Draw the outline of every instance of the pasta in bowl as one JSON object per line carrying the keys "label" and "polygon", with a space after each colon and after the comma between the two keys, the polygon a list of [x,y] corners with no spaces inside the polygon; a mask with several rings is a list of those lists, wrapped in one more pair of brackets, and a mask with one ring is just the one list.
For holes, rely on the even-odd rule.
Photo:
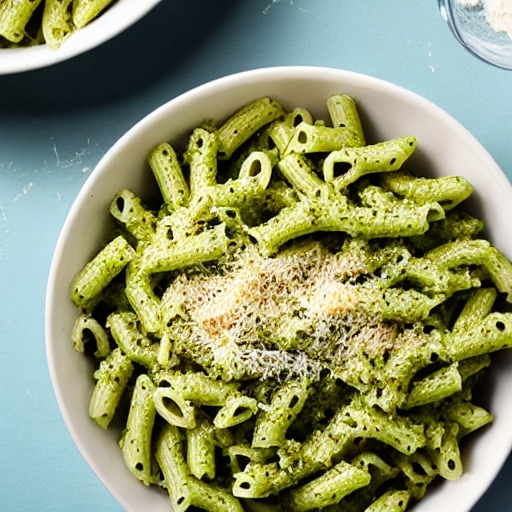
{"label": "pasta in bowl", "polygon": [[35,0],[4,1],[0,10],[0,74],[17,73],[45,67],[64,61],[90,50],[114,37],[135,23],[157,5],[161,0],[148,0],[141,2],[134,0]]}
{"label": "pasta in bowl", "polygon": [[48,362],[60,408],[77,445],[95,472],[125,508],[184,511],[193,506],[207,510],[469,510],[498,472],[512,444],[506,398],[512,384],[508,351],[491,365],[490,353],[512,346],[507,300],[511,285],[510,243],[506,234],[510,184],[485,150],[463,127],[434,105],[402,88],[367,76],[326,68],[288,67],[250,71],[214,81],[172,100],[136,125],[104,157],[74,202],[59,239],[48,280],[46,322]]}

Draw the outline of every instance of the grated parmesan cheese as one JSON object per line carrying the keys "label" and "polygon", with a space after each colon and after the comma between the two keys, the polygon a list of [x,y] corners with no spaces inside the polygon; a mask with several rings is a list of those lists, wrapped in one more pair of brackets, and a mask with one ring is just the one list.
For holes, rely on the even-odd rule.
{"label": "grated parmesan cheese", "polygon": [[459,5],[468,8],[482,8],[484,11],[485,17],[492,29],[496,32],[501,32],[505,33],[512,38],[512,0],[458,0]]}
{"label": "grated parmesan cheese", "polygon": [[361,275],[371,277],[372,254],[363,254],[361,244],[353,239],[338,252],[331,252],[319,241],[296,243],[273,258],[261,255],[255,247],[249,247],[215,273],[181,274],[172,281],[162,297],[162,306],[179,312],[180,322],[170,323],[176,350],[190,357],[209,371],[210,375],[228,380],[254,378],[266,379],[287,376],[317,379],[323,370],[328,370],[332,375],[361,390],[390,385],[382,363],[380,374],[374,362],[383,360],[406,344],[409,350],[416,345],[425,343],[423,332],[410,330],[402,331],[398,322],[385,322],[364,305],[368,295],[355,280]]}

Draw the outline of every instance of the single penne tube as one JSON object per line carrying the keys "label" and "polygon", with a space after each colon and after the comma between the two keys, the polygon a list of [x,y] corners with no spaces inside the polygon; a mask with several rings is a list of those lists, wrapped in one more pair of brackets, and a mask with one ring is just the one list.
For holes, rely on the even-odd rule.
{"label": "single penne tube", "polygon": [[106,324],[114,340],[121,349],[132,361],[145,367],[146,369],[151,370],[157,366],[158,344],[150,341],[140,330],[137,316],[132,312],[120,312],[113,313],[108,316]]}
{"label": "single penne tube", "polygon": [[99,369],[95,371],[94,377],[97,381],[93,390],[89,405],[89,416],[101,427],[105,429],[108,427],[113,418],[126,387],[132,375],[134,368],[129,358],[122,353],[120,349],[116,348],[100,364]]}
{"label": "single penne tube", "polygon": [[262,151],[252,151],[243,162],[241,168],[240,167],[239,179],[243,180],[247,180],[251,178],[257,178],[259,186],[262,190],[266,188],[270,182],[272,170],[273,162],[271,158],[271,153]]}
{"label": "single penne tube", "polygon": [[463,383],[472,376],[475,375],[484,369],[490,366],[491,362],[491,358],[489,354],[482,354],[484,355],[469,358],[462,360],[458,363],[458,370],[461,377]]}
{"label": "single penne tube", "polygon": [[452,332],[462,332],[487,316],[491,311],[497,297],[497,289],[488,287],[484,288],[475,289],[465,303],[461,311],[456,319],[452,328]]}
{"label": "single penne tube", "polygon": [[141,259],[138,257],[131,261],[126,270],[126,279],[125,294],[131,306],[137,315],[142,325],[144,331],[148,333],[159,333],[162,328],[162,324],[160,312],[160,301],[154,292],[151,280],[149,274],[141,269]]}
{"label": "single penne tube", "polygon": [[256,448],[262,448],[277,447],[281,446],[284,442],[287,430],[294,421],[302,409],[305,403],[309,393],[309,387],[306,381],[288,380],[273,393],[270,404],[258,414],[253,435],[252,446]]}
{"label": "single penne tube", "polygon": [[211,480],[215,479],[216,469],[215,455],[216,443],[215,429],[209,419],[204,415],[197,415],[196,420],[196,427],[193,429],[187,429],[186,433],[187,441],[187,453],[186,455],[188,467],[193,476],[200,480],[206,477]]}
{"label": "single penne tube", "polygon": [[191,490],[189,486],[190,477],[183,452],[184,448],[184,437],[180,430],[176,427],[168,424],[161,428],[156,437],[155,444],[155,458],[163,474],[166,486],[173,509],[177,512],[185,512],[191,505]]}
{"label": "single penne tube", "polygon": [[213,422],[216,428],[223,429],[230,428],[246,421],[258,412],[258,404],[255,399],[241,394],[234,394],[227,399],[225,403],[215,416]]}
{"label": "single penne tube", "polygon": [[199,202],[203,199],[205,191],[210,187],[216,185],[217,167],[218,141],[217,134],[208,131],[202,128],[196,128],[193,132],[189,140],[187,149],[184,155],[184,161],[189,167],[190,204]]}
{"label": "single penne tube", "polygon": [[461,176],[448,176],[437,178],[433,178],[415,177],[405,172],[388,173],[382,176],[382,183],[384,188],[419,203],[424,202],[439,202],[445,210],[451,210],[471,195],[473,189],[469,182]]}
{"label": "single penne tube", "polygon": [[4,0],[0,5],[0,35],[12,43],[20,43],[25,35],[25,28],[34,12],[41,2],[41,0]]}
{"label": "single penne tube", "polygon": [[332,192],[332,188],[320,178],[309,166],[305,159],[300,154],[292,153],[279,160],[278,167],[283,176],[296,190],[305,195],[311,197],[328,197]]}
{"label": "single penne tube", "polygon": [[108,335],[102,325],[93,317],[89,314],[82,314],[76,319],[71,336],[71,341],[76,351],[83,353],[85,349],[85,344],[88,340],[88,336],[92,336],[96,344],[96,351],[94,352],[94,356],[99,359],[103,359],[109,355],[111,351]]}
{"label": "single penne tube", "polygon": [[44,8],[41,26],[44,39],[46,44],[53,50],[57,50],[64,42],[76,29],[72,21],[70,10],[70,6],[73,0],[45,0],[44,4]]}
{"label": "single penne tube", "polygon": [[344,127],[351,131],[353,134],[354,141],[357,141],[357,146],[365,146],[366,144],[365,137],[359,113],[354,98],[346,94],[336,94],[331,96],[327,99],[326,104],[331,120],[333,127]]}
{"label": "single penne tube", "polygon": [[185,399],[200,403],[204,405],[217,406],[223,406],[231,396],[240,396],[239,384],[235,382],[225,382],[221,380],[211,378],[201,372],[188,372],[184,373],[177,371],[163,371],[155,375],[155,381],[158,386],[173,390],[183,395]]}
{"label": "single penne tube", "polygon": [[332,468],[313,480],[296,489],[292,490],[288,493],[286,498],[289,502],[290,509],[297,512],[303,512],[313,510],[317,510],[340,502],[344,497],[358,489],[369,484],[371,480],[371,476],[369,472],[363,469],[358,468],[342,460]]}
{"label": "single penne tube", "polygon": [[437,402],[462,390],[462,379],[458,369],[458,364],[454,363],[433,373],[422,379],[413,383],[403,408],[408,409],[422,405]]}
{"label": "single penne tube", "polygon": [[409,492],[405,490],[389,490],[379,497],[364,510],[364,512],[404,512],[407,508],[411,496]]}
{"label": "single penne tube", "polygon": [[158,413],[168,424],[185,429],[192,429],[196,428],[196,409],[193,403],[183,397],[183,395],[170,388],[163,388],[157,387],[153,397],[156,410]]}
{"label": "single penne tube", "polygon": [[99,299],[100,294],[106,287],[125,267],[132,259],[136,253],[123,236],[120,235],[105,246],[79,273],[74,279],[72,283],[72,300],[79,307],[84,310],[88,310],[92,308]]}
{"label": "single penne tube", "polygon": [[266,97],[254,101],[243,107],[236,112],[219,127],[217,134],[219,145],[219,158],[224,159],[229,159],[236,150],[255,133],[261,128],[284,115],[284,111],[281,105],[275,100]]}
{"label": "single penne tube", "polygon": [[459,442],[459,425],[456,423],[447,423],[443,428],[443,433],[439,444],[432,444],[428,441],[426,448],[433,462],[436,466],[440,476],[448,480],[457,480],[462,476],[463,470],[463,466],[460,453]]}
{"label": "single penne tube", "polygon": [[481,407],[466,401],[453,401],[443,405],[443,417],[450,421],[458,424],[460,428],[458,434],[459,439],[484,426],[491,423],[494,419],[493,415]]}
{"label": "single penne tube", "polygon": [[396,139],[362,147],[350,147],[330,152],[323,164],[323,175],[326,182],[332,182],[336,190],[342,190],[365,174],[380,172],[385,173],[398,170],[412,154],[418,145],[415,137],[405,136]]}
{"label": "single penne tube", "polygon": [[153,397],[155,386],[148,375],[142,373],[136,380],[131,399],[127,422],[119,443],[123,456],[126,465],[130,471],[134,475],[147,486],[159,482],[153,473],[152,454],[152,435],[156,412],[154,404]]}
{"label": "single penne tube", "polygon": [[226,253],[229,240],[226,234],[225,224],[219,224],[213,228],[202,232],[198,234],[172,240],[168,242],[164,241],[146,247],[141,254],[140,259],[140,270],[143,278],[153,273],[162,272],[167,272],[181,268],[191,266],[196,264],[219,259]]}
{"label": "single penne tube", "polygon": [[451,268],[463,265],[485,265],[489,257],[492,247],[489,241],[482,239],[478,239],[472,240],[466,239],[464,240],[457,240],[443,244],[433,249],[425,254],[425,258],[435,262],[441,268]]}
{"label": "single penne tube", "polygon": [[188,185],[185,179],[176,153],[173,147],[168,143],[162,143],[152,150],[148,157],[148,161],[156,180],[165,203],[173,210],[188,203],[190,193]]}
{"label": "single penne tube", "polygon": [[294,130],[284,153],[286,155],[293,153],[301,154],[318,153],[328,153],[350,147],[357,147],[361,146],[359,138],[355,135],[353,131],[344,127],[331,127],[320,125],[304,123],[300,123]]}
{"label": "single penne tube", "polygon": [[72,17],[74,25],[78,28],[82,28],[89,23],[95,18],[111,4],[114,0],[73,0]]}
{"label": "single penne tube", "polygon": [[141,204],[141,199],[128,189],[123,189],[114,196],[109,209],[110,213],[120,224],[124,226],[129,233],[138,241],[150,241],[155,232],[156,220],[155,216]]}
{"label": "single penne tube", "polygon": [[454,361],[458,361],[512,347],[512,313],[507,313],[493,312],[470,328],[460,332],[449,334],[446,339],[446,343],[448,354]]}

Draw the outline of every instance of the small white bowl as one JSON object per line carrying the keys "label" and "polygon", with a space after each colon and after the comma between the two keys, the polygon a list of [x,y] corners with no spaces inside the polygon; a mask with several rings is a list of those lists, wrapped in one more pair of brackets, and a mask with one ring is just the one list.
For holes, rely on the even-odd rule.
{"label": "small white bowl", "polygon": [[[62,415],[79,449],[99,478],[127,511],[170,511],[170,505],[166,493],[160,489],[144,487],[125,468],[117,442],[119,431],[104,431],[88,418],[88,403],[93,384],[91,362],[72,348],[70,338],[77,311],[70,299],[70,284],[74,276],[101,247],[111,227],[108,210],[111,199],[121,188],[128,188],[146,199],[155,193],[155,185],[146,161],[147,153],[162,141],[179,142],[186,133],[206,118],[222,119],[253,99],[267,95],[276,99],[286,107],[304,106],[320,117],[327,118],[325,100],[331,94],[345,92],[356,98],[369,143],[412,133],[418,138],[419,146],[411,161],[418,173],[433,176],[463,174],[474,186],[476,191],[470,205],[475,214],[486,220],[488,237],[511,258],[512,250],[509,221],[512,216],[512,189],[506,177],[480,143],[461,125],[441,109],[414,93],[382,80],[342,70],[310,67],[280,67],[244,72],[213,81],[190,91],[170,101],[139,122],[111,148],[88,179],[69,212],[56,246],[47,286],[45,321],[47,354],[49,369]],[[501,468],[512,445],[512,405],[512,351],[502,353],[495,363],[488,384],[487,405],[496,418],[492,426],[483,430],[466,445],[463,453],[465,474],[458,482],[442,482],[412,509],[416,512],[468,512],[485,491]]]}
{"label": "small white bowl", "polygon": [[17,73],[50,66],[59,62],[64,61],[94,48],[114,37],[135,23],[157,5],[162,0],[119,0],[89,24],[73,33],[62,45],[59,49],[53,50],[46,45],[42,45],[20,48],[0,49],[0,75]]}

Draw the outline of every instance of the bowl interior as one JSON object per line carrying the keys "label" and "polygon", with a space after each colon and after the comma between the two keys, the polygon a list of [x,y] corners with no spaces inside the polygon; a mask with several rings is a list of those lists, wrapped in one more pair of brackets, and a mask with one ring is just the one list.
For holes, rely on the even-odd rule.
{"label": "bowl interior", "polygon": [[[87,407],[93,383],[91,364],[71,347],[70,335],[77,312],[70,300],[69,286],[73,277],[100,248],[111,226],[108,209],[112,197],[122,188],[129,188],[147,200],[156,194],[156,188],[146,161],[147,153],[163,140],[180,144],[187,132],[206,118],[221,120],[238,108],[260,96],[272,96],[286,107],[305,106],[317,116],[327,119],[325,100],[331,94],[343,92],[352,95],[357,101],[368,141],[374,142],[408,134],[415,135],[420,143],[411,163],[419,174],[434,176],[462,174],[476,187],[474,197],[469,205],[473,212],[486,220],[488,238],[512,258],[512,238],[508,233],[508,219],[512,217],[512,192],[508,180],[487,152],[465,128],[435,105],[411,92],[375,78],[335,69],[300,67],[286,67],[256,70],[229,76],[199,87],[167,103],[141,121],[116,143],[101,161],[80,192],[66,220],[57,244],[48,281],[46,304],[46,343],[49,368],[60,408],[72,436],[83,455],[104,484],[127,510],[170,511],[170,504],[164,491],[139,484],[125,468],[117,442],[119,431],[103,431],[88,418]],[[486,489],[502,466],[512,444],[512,409],[507,402],[512,390],[512,354],[506,351],[496,364],[489,382],[488,406],[496,418],[495,423],[470,441],[464,452],[465,474],[458,482],[444,482],[431,491],[413,510],[417,512],[448,510],[455,512],[468,511]]]}
{"label": "bowl interior", "polygon": [[109,40],[136,22],[158,4],[162,0],[146,0],[142,3],[138,0],[119,0],[107,10],[88,25],[72,34],[58,50],[52,50],[46,45],[42,45],[23,48],[0,49],[0,75],[22,72],[49,66],[68,59],[85,52]]}

